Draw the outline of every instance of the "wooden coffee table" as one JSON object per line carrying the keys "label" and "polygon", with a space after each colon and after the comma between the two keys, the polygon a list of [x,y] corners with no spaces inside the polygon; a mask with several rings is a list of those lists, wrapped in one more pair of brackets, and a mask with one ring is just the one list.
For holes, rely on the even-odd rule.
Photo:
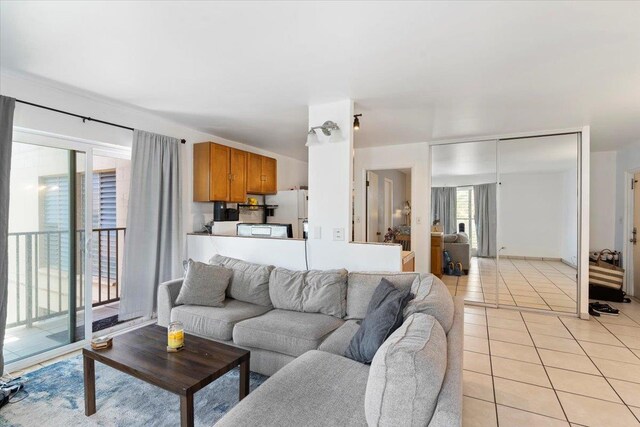
{"label": "wooden coffee table", "polygon": [[250,352],[246,350],[190,335],[185,334],[185,349],[176,353],[166,352],[167,338],[167,329],[156,325],[151,325],[128,332],[113,338],[113,345],[110,349],[95,351],[90,346],[83,348],[85,403],[85,413],[88,417],[96,412],[95,377],[95,360],[180,396],[181,426],[194,426],[194,412],[193,397],[196,392],[239,365],[240,369],[239,400],[242,400],[249,392]]}

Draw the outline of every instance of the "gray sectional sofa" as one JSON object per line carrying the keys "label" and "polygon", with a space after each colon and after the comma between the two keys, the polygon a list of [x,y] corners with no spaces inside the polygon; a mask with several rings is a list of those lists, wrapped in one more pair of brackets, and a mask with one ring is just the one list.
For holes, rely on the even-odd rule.
{"label": "gray sectional sofa", "polygon": [[[158,295],[158,325],[167,326],[171,321],[180,320],[188,333],[246,348],[251,351],[251,370],[272,377],[226,414],[217,424],[221,426],[322,426],[408,425],[461,426],[462,414],[463,304],[461,299],[452,298],[444,284],[433,275],[410,273],[349,272],[341,270],[298,272],[250,263],[217,255],[209,261],[234,270],[223,307],[207,307],[175,304],[183,279],[162,283]],[[370,366],[342,356],[363,318],[375,289],[383,277],[399,288],[411,288],[415,297],[405,308],[403,325],[390,336],[377,352]]]}

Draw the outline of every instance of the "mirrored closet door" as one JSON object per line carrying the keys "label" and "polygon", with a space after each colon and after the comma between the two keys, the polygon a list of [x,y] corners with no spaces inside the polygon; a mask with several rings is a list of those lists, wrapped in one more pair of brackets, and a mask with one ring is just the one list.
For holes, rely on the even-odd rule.
{"label": "mirrored closet door", "polygon": [[442,253],[442,269],[437,264],[432,272],[440,274],[452,295],[463,296],[466,302],[530,310],[577,313],[578,289],[577,283],[579,198],[578,166],[580,141],[578,133],[435,145],[431,146],[432,172],[431,196],[432,248],[432,265]]}
{"label": "mirrored closet door", "polygon": [[453,296],[464,296],[465,301],[496,306],[500,295],[496,257],[497,251],[497,141],[479,141],[452,144],[434,145],[431,149],[432,168],[431,199],[432,251],[435,257],[441,256],[438,246],[442,246],[442,279]]}
{"label": "mirrored closet door", "polygon": [[560,135],[499,140],[498,145],[498,221],[500,304],[549,311],[577,313],[578,215],[578,134]]}

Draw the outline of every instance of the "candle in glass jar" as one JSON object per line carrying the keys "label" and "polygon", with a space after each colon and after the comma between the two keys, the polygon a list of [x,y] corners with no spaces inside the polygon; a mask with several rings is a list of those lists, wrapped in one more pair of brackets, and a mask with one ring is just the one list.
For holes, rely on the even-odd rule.
{"label": "candle in glass jar", "polygon": [[178,321],[174,321],[169,324],[168,331],[168,347],[172,349],[177,349],[183,347],[184,343],[184,328],[182,323]]}

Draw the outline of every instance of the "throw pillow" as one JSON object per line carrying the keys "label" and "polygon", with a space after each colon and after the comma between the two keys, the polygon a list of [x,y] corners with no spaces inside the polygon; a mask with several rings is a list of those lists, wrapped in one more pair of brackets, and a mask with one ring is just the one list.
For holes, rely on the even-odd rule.
{"label": "throw pillow", "polygon": [[402,291],[394,286],[388,279],[382,278],[378,285],[375,289],[367,308],[366,314],[370,313],[381,306],[385,301],[393,296],[393,295]]}
{"label": "throw pillow", "polygon": [[225,299],[225,292],[229,284],[233,271],[224,267],[197,262],[189,259],[186,274],[183,283],[176,301],[178,305],[184,304],[217,307],[222,307]]}
{"label": "throw pillow", "polygon": [[[353,337],[344,355],[349,358],[359,362],[369,364],[373,359],[378,349],[384,342],[403,322],[403,310],[407,304],[413,297],[409,289],[401,291],[396,289],[394,292],[389,292],[387,298],[376,307],[372,305],[372,311],[366,315],[361,324],[359,329]],[[380,287],[388,291],[388,284],[381,281]]]}

